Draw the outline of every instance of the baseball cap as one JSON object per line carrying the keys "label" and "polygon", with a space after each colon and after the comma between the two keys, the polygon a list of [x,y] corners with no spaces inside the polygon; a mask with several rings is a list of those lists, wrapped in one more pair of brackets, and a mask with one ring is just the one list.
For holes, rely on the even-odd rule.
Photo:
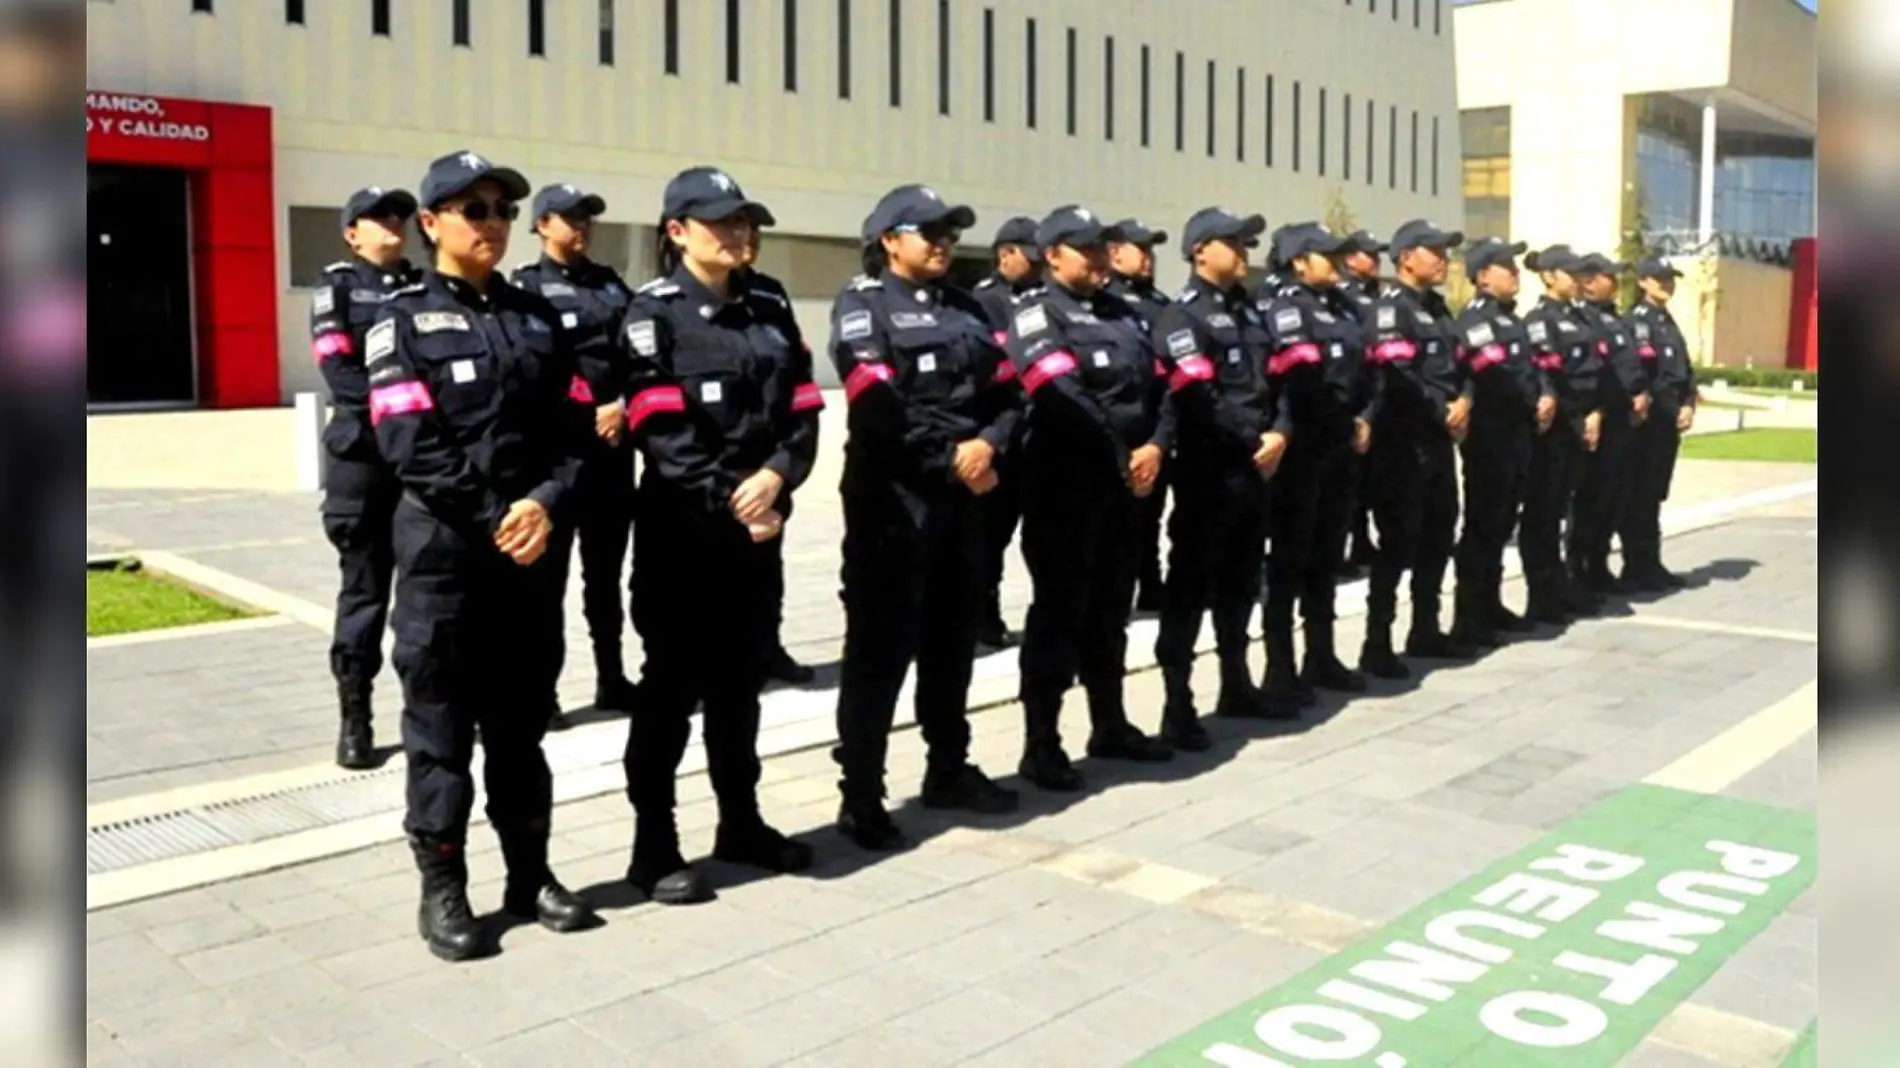
{"label": "baseball cap", "polygon": [[550,214],[596,216],[603,214],[606,208],[605,200],[597,194],[588,194],[571,184],[548,185],[537,192],[533,202],[532,217],[538,220]]}
{"label": "baseball cap", "polygon": [[346,201],[341,212],[341,226],[346,229],[363,217],[382,218],[390,216],[406,219],[416,212],[417,199],[405,190],[370,186],[353,193]]}
{"label": "baseball cap", "polygon": [[1673,279],[1682,277],[1683,272],[1676,268],[1670,260],[1665,257],[1649,257],[1637,264],[1635,271],[1636,277],[1641,278]]}
{"label": "baseball cap", "polygon": [[1579,273],[1583,269],[1582,260],[1568,244],[1557,244],[1532,253],[1525,259],[1525,266],[1538,272],[1555,271],[1562,271],[1573,274]]}
{"label": "baseball cap", "polygon": [[479,154],[468,149],[438,157],[431,163],[420,185],[420,204],[433,208],[462,193],[479,181],[488,180],[498,183],[506,200],[518,201],[528,196],[531,187],[526,178],[517,170],[498,166]]}
{"label": "baseball cap", "polygon": [[1273,233],[1272,240],[1273,257],[1276,263],[1289,263],[1298,257],[1310,254],[1336,255],[1350,250],[1349,239],[1334,233],[1315,221],[1284,225]]}
{"label": "baseball cap", "polygon": [[1251,247],[1266,228],[1266,219],[1258,214],[1239,216],[1221,207],[1208,207],[1194,213],[1184,225],[1182,248],[1185,257],[1191,259],[1195,248],[1207,242],[1217,240],[1243,240]]}
{"label": "baseball cap", "polygon": [[1121,232],[1120,238],[1112,239],[1150,249],[1157,245],[1166,244],[1169,234],[1164,230],[1150,228],[1138,218],[1127,218],[1114,223],[1112,228]]}
{"label": "baseball cap", "polygon": [[764,205],[748,198],[741,187],[730,175],[715,167],[699,166],[680,171],[667,185],[663,194],[663,214],[670,219],[692,218],[707,221],[716,221],[743,214],[756,226],[774,226],[777,220]]}
{"label": "baseball cap", "polygon": [[1360,229],[1355,231],[1346,238],[1347,248],[1343,251],[1352,252],[1361,252],[1374,256],[1380,255],[1387,251],[1387,245],[1376,238],[1369,230]]}
{"label": "baseball cap", "polygon": [[1395,231],[1388,247],[1395,254],[1411,249],[1423,247],[1441,251],[1459,246],[1465,241],[1463,232],[1441,230],[1428,220],[1414,219],[1403,224]]}
{"label": "baseball cap", "polygon": [[1612,260],[1608,257],[1599,253],[1591,253],[1582,257],[1579,270],[1585,274],[1621,274],[1629,269],[1629,264]]}
{"label": "baseball cap", "polygon": [[1016,216],[1008,219],[999,226],[991,243],[993,248],[1009,245],[1029,246],[1033,248],[1037,243],[1037,221],[1027,216]]}
{"label": "baseball cap", "polygon": [[1079,205],[1067,205],[1056,209],[1039,224],[1035,233],[1035,244],[1045,250],[1060,245],[1081,248],[1104,245],[1108,242],[1122,240],[1121,231],[1113,226],[1106,225],[1095,215]]}
{"label": "baseball cap", "polygon": [[974,211],[966,205],[950,205],[934,189],[920,184],[907,184],[893,189],[880,198],[864,222],[862,236],[867,242],[900,227],[924,227],[947,221],[959,230],[966,230],[974,224],[976,217]]}
{"label": "baseball cap", "polygon": [[1515,266],[1516,258],[1524,254],[1528,246],[1523,242],[1510,243],[1496,237],[1487,237],[1474,244],[1466,251],[1465,260],[1468,277],[1475,281],[1485,268],[1494,265]]}

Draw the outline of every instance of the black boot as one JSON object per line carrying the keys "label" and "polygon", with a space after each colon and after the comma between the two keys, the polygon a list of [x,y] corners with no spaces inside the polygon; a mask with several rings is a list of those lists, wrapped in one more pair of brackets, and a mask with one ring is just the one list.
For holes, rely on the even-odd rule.
{"label": "black boot", "polygon": [[636,816],[636,829],[631,861],[626,876],[628,882],[650,900],[667,905],[687,905],[711,900],[713,895],[696,870],[688,865],[679,851],[677,829],[669,812],[664,818]]}
{"label": "black boot", "polygon": [[1360,656],[1359,669],[1368,675],[1387,680],[1402,680],[1410,677],[1409,667],[1395,655],[1392,645],[1390,621],[1368,623],[1367,633]]}
{"label": "black boot", "polygon": [[481,952],[481,928],[467,900],[468,873],[462,844],[411,837],[411,848],[422,877],[417,930],[432,954],[446,961],[465,961]]}
{"label": "black boot", "polygon": [[1306,646],[1301,681],[1309,687],[1351,693],[1358,693],[1367,690],[1367,681],[1363,674],[1350,669],[1338,659],[1335,649],[1334,622],[1330,620],[1310,620],[1305,624]]}
{"label": "black boot", "polygon": [[1000,786],[973,764],[964,763],[955,766],[927,768],[920,793],[920,802],[925,808],[958,810],[987,815],[997,815],[1015,812],[1021,800],[1016,792]]}
{"label": "black boot", "polygon": [[372,723],[371,689],[369,684],[339,683],[340,725],[334,760],[342,769],[363,770],[376,767]]}
{"label": "black boot", "polygon": [[1266,633],[1266,646],[1267,660],[1265,680],[1260,692],[1260,703],[1264,718],[1285,720],[1298,719],[1305,704],[1298,681],[1290,622],[1269,624]]}
{"label": "black boot", "polygon": [[1559,579],[1560,584],[1558,596],[1563,607],[1574,616],[1581,618],[1597,617],[1603,610],[1603,603],[1601,598],[1591,592],[1572,577],[1564,576]]}
{"label": "black boot", "polygon": [[783,646],[779,646],[767,657],[766,672],[768,680],[795,686],[803,686],[812,683],[816,677],[816,671],[811,667],[795,660]]}
{"label": "black boot", "polygon": [[903,848],[907,843],[904,834],[891,818],[883,803],[881,790],[874,792],[854,789],[849,784],[840,782],[843,798],[836,824],[839,833],[861,848],[869,851],[886,852]]}
{"label": "black boot", "polygon": [[551,694],[547,697],[548,713],[548,731],[565,731],[573,725],[562,708],[557,695]]}
{"label": "black boot", "polygon": [[1525,621],[1529,626],[1542,625],[1565,626],[1574,620],[1575,616],[1567,607],[1561,595],[1561,587],[1556,576],[1541,574],[1527,575],[1528,594]]}
{"label": "black boot", "polygon": [[1251,678],[1251,671],[1245,659],[1245,646],[1238,651],[1221,650],[1218,658],[1220,665],[1220,688],[1214,713],[1217,717],[1243,719],[1269,719],[1260,689]]}
{"label": "black boot", "polygon": [[590,908],[555,879],[548,867],[548,823],[542,820],[517,824],[495,824],[507,871],[502,910],[513,917],[535,921],[552,931],[567,933],[596,926],[600,920]]}
{"label": "black boot", "polygon": [[1211,747],[1211,739],[1200,721],[1200,714],[1195,704],[1191,689],[1191,668],[1171,668],[1163,666],[1165,701],[1159,738],[1177,751],[1190,752],[1203,752]]}
{"label": "black boot", "polygon": [[1172,760],[1173,748],[1163,739],[1151,738],[1124,718],[1104,716],[1093,728],[1085,751],[1091,759],[1128,761],[1139,763],[1160,763]]}
{"label": "black boot", "polygon": [[1072,793],[1081,790],[1085,782],[1058,741],[1044,740],[1030,743],[1019,763],[1018,772],[1022,778],[1043,790],[1061,793]]}
{"label": "black boot", "polygon": [[814,862],[814,853],[809,845],[786,836],[766,823],[754,812],[728,817],[722,816],[716,835],[713,857],[724,862],[753,867],[776,873],[794,873],[808,870]]}
{"label": "black boot", "polygon": [[1449,636],[1453,642],[1478,650],[1494,649],[1502,643],[1500,638],[1491,630],[1484,605],[1485,597],[1483,591],[1461,582],[1456,589],[1453,627]]}
{"label": "black boot", "polygon": [[1415,598],[1413,602],[1413,616],[1404,651],[1407,657],[1429,659],[1472,660],[1477,656],[1477,649],[1467,642],[1454,639],[1441,631],[1439,622],[1440,604],[1438,597],[1433,596],[1426,598]]}

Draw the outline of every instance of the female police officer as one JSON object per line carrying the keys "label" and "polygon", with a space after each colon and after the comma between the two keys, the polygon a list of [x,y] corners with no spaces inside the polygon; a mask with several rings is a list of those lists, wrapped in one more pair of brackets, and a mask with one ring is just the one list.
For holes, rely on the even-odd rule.
{"label": "female police officer", "polygon": [[370,412],[380,450],[404,485],[391,537],[397,560],[394,663],[403,684],[408,809],[405,822],[424,879],[418,930],[436,956],[459,961],[479,951],[478,929],[466,897],[465,836],[474,793],[470,764],[477,732],[484,747],[487,812],[502,844],[508,877],[503,909],[565,932],[590,924],[593,915],[555,880],[546,867],[552,779],[540,744],[547,725],[543,643],[532,635],[558,621],[549,581],[536,570],[575,477],[586,413],[568,399],[577,368],[557,314],[545,300],[509,285],[494,273],[527,181],[470,151],[436,159],[421,183],[419,223],[434,260],[420,283],[391,293],[366,337]]}
{"label": "female police officer", "polygon": [[755,301],[747,300],[733,273],[746,264],[753,228],[775,220],[723,171],[701,167],[677,174],[664,191],[662,264],[667,273],[638,289],[621,332],[631,367],[626,414],[630,436],[645,457],[634,542],[632,617],[646,649],[639,707],[631,718],[624,763],[636,828],[627,880],[648,897],[669,905],[704,900],[709,892],[680,854],[675,815],[675,781],[695,706],[703,704],[708,769],[720,810],[714,857],[778,872],[802,870],[812,863],[811,849],[765,824],[757,804],[759,700],[776,628],[773,540],[782,532],[781,496],[808,475],[815,441],[794,412],[794,395],[776,387],[783,368],[791,364],[790,341]]}
{"label": "female police officer", "polygon": [[1024,491],[1023,548],[1034,586],[1021,655],[1021,695],[1027,725],[1021,775],[1044,789],[1073,792],[1083,783],[1061,746],[1058,723],[1064,693],[1079,674],[1087,691],[1092,728],[1087,750],[1094,759],[1168,760],[1173,751],[1129,724],[1122,702],[1126,628],[1138,572],[1139,499],[1151,493],[1170,442],[1162,425],[1147,323],[1130,305],[1099,290],[1108,273],[1107,242],[1123,237],[1080,206],[1066,206],[1050,214],[1034,233],[1045,263],[1045,285],[1024,292],[1013,310],[1007,340],[1010,359],[1030,403],[1019,469]]}
{"label": "female police officer", "polygon": [[845,526],[842,579],[847,628],[837,713],[843,800],[838,829],[864,849],[893,849],[904,840],[883,806],[885,755],[897,698],[912,660],[917,661],[916,712],[928,751],[922,796],[924,806],[996,813],[1015,810],[1018,799],[970,764],[966,701],[973,659],[983,526],[976,499],[996,488],[995,456],[1010,444],[1020,413],[1020,393],[981,306],[967,294],[940,284],[960,232],[975,221],[969,207],[948,205],[928,187],[907,184],[884,195],[864,223],[865,273],[847,284],[832,308],[831,354],[844,382],[850,412],[842,490]]}

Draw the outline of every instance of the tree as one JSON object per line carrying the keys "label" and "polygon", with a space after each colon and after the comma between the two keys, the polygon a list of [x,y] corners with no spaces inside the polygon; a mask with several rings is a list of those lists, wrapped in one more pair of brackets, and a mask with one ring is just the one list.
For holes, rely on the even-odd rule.
{"label": "tree", "polygon": [[[1634,267],[1657,252],[1647,243],[1648,221],[1640,206],[1640,202],[1629,228],[1624,231],[1616,253],[1616,258]],[[1618,302],[1621,312],[1628,313],[1640,299],[1640,292],[1633,270],[1622,275],[1619,282]]]}
{"label": "tree", "polygon": [[1328,190],[1326,201],[1322,217],[1322,224],[1335,234],[1349,234],[1360,229],[1360,222],[1347,201],[1341,186],[1335,185]]}

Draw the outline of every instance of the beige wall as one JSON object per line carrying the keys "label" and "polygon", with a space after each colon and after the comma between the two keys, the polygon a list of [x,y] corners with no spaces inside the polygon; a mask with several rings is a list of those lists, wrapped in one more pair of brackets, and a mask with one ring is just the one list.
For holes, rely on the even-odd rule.
{"label": "beige wall", "polygon": [[1818,122],[1817,85],[1817,19],[1790,0],[1736,0],[1728,84],[1783,113],[1785,118],[1811,127]]}
{"label": "beige wall", "polygon": [[1684,266],[1685,274],[1671,303],[1671,312],[1684,331],[1693,358],[1698,365],[1743,366],[1778,369],[1785,366],[1788,325],[1791,311],[1793,276],[1791,270],[1738,259],[1719,259]]}

